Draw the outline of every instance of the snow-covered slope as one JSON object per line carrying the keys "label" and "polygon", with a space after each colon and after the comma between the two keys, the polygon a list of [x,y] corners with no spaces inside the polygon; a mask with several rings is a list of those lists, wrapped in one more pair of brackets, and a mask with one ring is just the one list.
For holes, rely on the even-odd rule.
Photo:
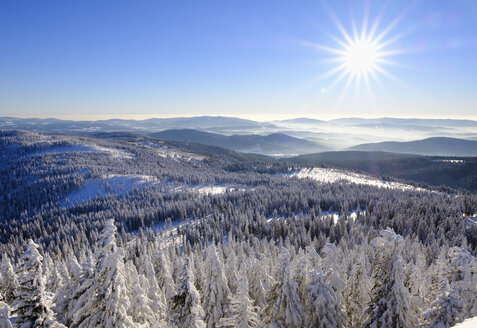
{"label": "snow-covered slope", "polygon": [[332,183],[342,181],[350,183],[374,186],[381,188],[408,190],[415,190],[424,191],[424,189],[401,183],[381,180],[374,177],[349,171],[330,168],[304,168],[299,170],[290,172],[285,175],[291,178],[295,177],[300,179],[309,178],[324,183]]}
{"label": "snow-covered slope", "polygon": [[195,185],[178,185],[168,182],[160,181],[156,178],[152,176],[142,175],[125,175],[113,174],[111,175],[86,180],[82,188],[71,193],[63,200],[61,205],[67,207],[72,207],[95,198],[108,195],[123,196],[135,189],[151,186],[159,186],[161,185],[169,187],[172,192],[182,192],[191,191],[206,195],[213,195],[225,193],[228,189],[229,191],[240,190],[244,190],[245,188],[236,186],[217,184]]}
{"label": "snow-covered slope", "polygon": [[452,327],[455,328],[476,328],[477,326],[477,317],[475,317],[467,319],[460,323]]}
{"label": "snow-covered slope", "polygon": [[77,145],[59,146],[55,146],[43,149],[32,153],[30,156],[35,156],[50,153],[60,153],[83,152],[101,152],[106,153],[115,159],[133,159],[134,155],[128,152],[118,149],[103,147],[96,145],[75,144]]}

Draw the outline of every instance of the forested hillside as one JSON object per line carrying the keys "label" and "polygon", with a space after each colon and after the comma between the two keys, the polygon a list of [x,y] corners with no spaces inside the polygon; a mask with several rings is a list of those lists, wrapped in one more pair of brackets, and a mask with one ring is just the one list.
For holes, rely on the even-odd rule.
{"label": "forested hillside", "polygon": [[[273,160],[262,156],[241,154],[215,147],[161,141],[135,135],[100,135],[91,137],[3,130],[0,137],[0,327],[257,327],[447,327],[477,315],[477,194],[469,192],[420,188],[405,184],[375,183],[374,178],[340,171],[333,179],[301,174],[304,164]],[[309,171],[318,175],[329,171]]]}

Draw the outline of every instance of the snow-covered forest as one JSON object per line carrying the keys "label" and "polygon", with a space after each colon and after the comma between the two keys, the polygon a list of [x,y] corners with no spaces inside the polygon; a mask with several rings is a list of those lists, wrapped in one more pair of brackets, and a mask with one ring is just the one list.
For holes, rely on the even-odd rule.
{"label": "snow-covered forest", "polygon": [[3,130],[0,137],[0,327],[449,327],[477,315],[477,194],[463,191],[446,191],[421,188],[382,188],[377,184],[344,179],[331,181],[298,176],[301,167],[255,155],[247,155],[216,148],[185,143],[163,142],[145,137],[118,135],[90,137]]}

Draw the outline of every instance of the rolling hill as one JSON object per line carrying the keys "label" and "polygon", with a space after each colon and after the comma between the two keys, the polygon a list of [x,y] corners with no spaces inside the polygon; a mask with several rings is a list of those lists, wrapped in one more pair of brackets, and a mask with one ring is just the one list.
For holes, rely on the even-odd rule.
{"label": "rolling hill", "polygon": [[440,156],[477,156],[477,141],[443,137],[434,137],[420,140],[405,142],[396,142],[394,141],[375,143],[362,144],[348,148],[351,150],[372,151],[379,151],[414,154]]}
{"label": "rolling hill", "polygon": [[220,147],[226,148],[237,151],[252,153],[258,153],[274,155],[284,155],[297,154],[307,152],[313,152],[326,150],[326,147],[314,142],[303,139],[292,137],[282,133],[275,133],[265,136],[253,134],[249,135],[235,135],[227,136],[219,134],[188,129],[173,129],[151,134],[150,136],[163,140],[168,140],[184,142],[190,142]]}

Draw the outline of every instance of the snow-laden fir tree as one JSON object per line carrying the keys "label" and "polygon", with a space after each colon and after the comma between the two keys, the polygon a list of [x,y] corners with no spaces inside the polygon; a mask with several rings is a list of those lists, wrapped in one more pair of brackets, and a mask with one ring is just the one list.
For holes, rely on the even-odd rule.
{"label": "snow-laden fir tree", "polygon": [[256,258],[252,257],[249,262],[250,262],[247,267],[248,275],[247,273],[249,284],[249,293],[251,297],[255,300],[255,304],[261,308],[265,307],[267,300],[267,293],[269,289],[273,282],[273,279],[265,271],[265,269],[260,261]]}
{"label": "snow-laden fir tree", "polygon": [[307,290],[307,310],[306,327],[319,327],[321,328],[334,327],[338,328],[345,327],[346,320],[345,313],[343,312],[339,297],[339,291],[334,289],[331,283],[333,273],[333,269],[328,269],[326,274],[322,272],[320,268],[317,269],[310,272],[309,284]]}
{"label": "snow-laden fir tree", "polygon": [[173,320],[176,326],[180,328],[205,328],[206,326],[204,319],[204,311],[201,305],[200,296],[194,284],[195,278],[193,273],[190,259],[186,256],[183,266],[182,271],[178,277],[179,281],[177,288],[177,293],[172,302]]}
{"label": "snow-laden fir tree", "polygon": [[233,249],[230,249],[228,255],[227,259],[225,262],[225,273],[227,280],[228,285],[230,292],[235,293],[237,289],[239,280],[237,266],[237,258]]}
{"label": "snow-laden fir tree", "polygon": [[5,254],[0,265],[0,293],[2,296],[1,300],[8,304],[11,304],[15,298],[15,291],[18,285],[17,277],[15,273],[12,265],[8,257]]}
{"label": "snow-laden fir tree", "polygon": [[86,292],[87,300],[83,307],[79,309],[73,316],[73,322],[72,327],[104,327],[108,328],[117,327],[135,327],[136,325],[127,312],[130,306],[126,283],[124,260],[124,250],[116,245],[116,229],[113,219],[108,219],[96,243],[94,282]]}
{"label": "snow-laden fir tree", "polygon": [[303,327],[303,322],[304,312],[299,295],[299,287],[297,283],[292,277],[290,265],[290,252],[284,247],[282,247],[281,260],[278,271],[276,284],[272,287],[268,293],[266,306],[263,310],[263,320],[265,324],[280,327]]}
{"label": "snow-laden fir tree", "polygon": [[260,316],[258,307],[254,305],[253,300],[249,298],[249,289],[247,277],[245,275],[238,284],[239,288],[236,294],[230,297],[230,302],[229,314],[225,318],[221,318],[217,327],[243,328],[254,327],[263,327]]}
{"label": "snow-laden fir tree", "polygon": [[42,275],[42,257],[38,250],[39,246],[30,239],[23,254],[20,258],[20,263],[16,271],[18,279],[18,286],[15,292],[15,299],[12,306],[16,315],[15,326],[21,328],[48,327],[65,327],[57,322],[52,311],[49,307],[46,297],[44,283]]}
{"label": "snow-laden fir tree", "polygon": [[402,237],[394,233],[391,229],[381,231],[380,236],[372,240],[372,244],[375,249],[375,262],[373,270],[374,285],[371,291],[371,300],[365,312],[364,320],[363,327],[411,327],[415,326],[414,318],[410,307],[410,297],[409,292],[404,285],[404,262],[401,253],[404,245],[404,241]]}
{"label": "snow-laden fir tree", "polygon": [[[55,307],[52,309],[57,313],[57,317],[59,321],[65,323],[67,326],[69,323],[69,303],[71,295],[77,288],[81,273],[81,267],[78,262],[75,256],[71,254],[68,258],[67,262],[68,264],[68,272],[70,273],[67,280],[59,289],[55,291],[55,295],[53,301],[55,303]],[[73,301],[71,306],[74,306]]]}
{"label": "snow-laden fir tree", "polygon": [[82,320],[80,316],[87,315],[87,312],[83,314],[77,315],[82,309],[86,309],[86,305],[92,296],[91,293],[93,289],[95,269],[94,260],[91,252],[88,252],[84,262],[82,263],[77,281],[72,281],[71,286],[71,292],[65,296],[68,302],[67,307],[68,310],[66,315],[67,323],[66,321],[67,326],[73,326]]}
{"label": "snow-laden fir tree", "polygon": [[455,247],[457,246],[449,248],[448,255],[450,259],[450,277],[449,277],[451,289],[455,288],[459,294],[459,298],[463,300],[465,303],[463,314],[464,318],[469,318],[477,316],[477,258],[471,255],[465,248]]}
{"label": "snow-laden fir tree", "polygon": [[207,256],[205,262],[205,285],[203,288],[202,297],[203,301],[202,303],[205,314],[205,320],[208,328],[212,328],[216,326],[221,318],[224,317],[227,310],[227,303],[230,292],[228,287],[223,265],[218,256],[215,245],[210,245],[207,250]]}
{"label": "snow-laden fir tree", "polygon": [[363,251],[358,251],[355,255],[354,261],[352,266],[351,273],[345,288],[345,298],[344,296],[345,309],[348,319],[348,326],[352,328],[357,328],[361,327],[362,316],[365,308],[370,301],[370,296],[369,294],[371,282],[367,270],[367,258]]}
{"label": "snow-laden fir tree", "polygon": [[423,326],[428,327],[450,327],[467,318],[477,316],[477,259],[466,250],[459,247],[451,247],[448,251],[449,266],[446,267],[446,280],[443,284],[443,288],[442,292],[423,314],[424,320]]}
{"label": "snow-laden fir tree", "polygon": [[159,287],[154,268],[149,255],[147,253],[141,257],[142,266],[142,270],[141,274],[145,277],[146,281],[145,289],[148,300],[148,304],[155,316],[154,321],[160,322],[166,317],[167,301],[163,289]]}
{"label": "snow-laden fir tree", "polygon": [[149,305],[150,303],[146,291],[148,287],[148,282],[143,274],[138,274],[136,268],[132,262],[133,261],[128,261],[125,266],[127,279],[126,280],[126,285],[128,288],[128,293],[130,296],[130,305],[128,311],[128,313],[134,321],[143,327],[157,327],[159,324],[155,314]]}
{"label": "snow-laden fir tree", "polygon": [[154,270],[157,278],[157,282],[159,286],[164,292],[168,304],[176,294],[174,281],[172,275],[173,270],[170,262],[167,255],[168,253],[163,251],[162,249],[158,249],[155,255],[154,266]]}
{"label": "snow-laden fir tree", "polygon": [[[0,328],[13,328],[13,326],[10,320],[9,315],[9,306],[5,303],[1,301],[0,302]],[[1,292],[0,295],[1,297]]]}
{"label": "snow-laden fir tree", "polygon": [[464,319],[462,314],[465,308],[465,302],[459,298],[458,292],[454,287],[451,291],[446,291],[433,302],[430,306],[423,314],[424,321],[421,325],[422,327],[437,328],[449,328],[453,326]]}

